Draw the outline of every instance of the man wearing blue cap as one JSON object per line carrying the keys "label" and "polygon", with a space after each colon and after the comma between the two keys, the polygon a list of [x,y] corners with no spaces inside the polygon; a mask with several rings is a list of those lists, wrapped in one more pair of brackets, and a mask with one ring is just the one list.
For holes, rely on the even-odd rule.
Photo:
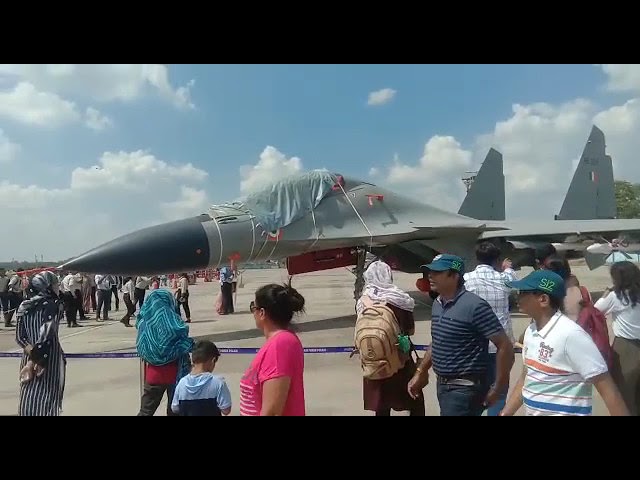
{"label": "man wearing blue cap", "polygon": [[[487,407],[493,405],[501,394],[507,393],[509,374],[514,361],[513,345],[493,310],[487,301],[464,288],[464,260],[456,255],[443,254],[435,257],[431,263],[422,267],[428,269],[431,287],[440,294],[433,303],[431,329],[432,343],[408,385],[409,394],[416,397],[428,382],[428,371],[432,366],[437,377],[437,393],[441,416],[480,416]],[[490,340],[496,347],[496,379],[493,386],[489,384],[490,359],[488,349]]]}
{"label": "man wearing blue cap", "polygon": [[507,282],[508,286],[519,291],[519,305],[522,312],[532,317],[533,321],[525,332],[523,347],[523,372],[520,378],[500,415],[505,416],[514,415],[524,403],[527,416],[592,416],[593,385],[598,391],[612,416],[629,416],[628,410],[608,371],[607,364],[589,334],[562,312],[566,288],[562,277],[551,271],[540,269],[517,281]]}

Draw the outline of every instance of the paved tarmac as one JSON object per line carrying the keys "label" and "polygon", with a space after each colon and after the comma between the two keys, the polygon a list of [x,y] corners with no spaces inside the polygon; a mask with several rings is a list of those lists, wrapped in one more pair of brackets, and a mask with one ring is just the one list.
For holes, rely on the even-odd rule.
{"label": "paved tarmac", "polygon": [[[137,415],[140,401],[140,372],[138,359],[68,359],[63,416],[78,416],[97,415],[118,416]],[[292,283],[307,299],[307,312],[295,320],[305,347],[334,346],[350,346],[353,342],[354,309],[353,292],[354,275],[346,268],[295,276]],[[222,347],[259,347],[264,341],[261,332],[257,331],[248,307],[256,289],[266,283],[287,281],[286,270],[246,270],[243,275],[244,287],[238,289],[235,315],[219,316],[214,312],[214,301],[219,289],[218,283],[205,283],[201,280],[191,288],[190,302],[192,312],[191,335],[197,338],[209,338]],[[308,415],[373,415],[362,410],[362,382],[358,357],[349,358],[348,354],[307,354],[305,358],[305,384]],[[64,350],[68,353],[121,352],[135,351],[136,328],[125,328],[119,321],[99,323],[89,319],[81,328],[71,329],[61,325],[60,334]],[[1,358],[0,366],[0,415],[15,415],[17,411],[19,359]],[[424,294],[416,291],[415,283],[418,276],[395,272],[396,284],[411,293],[418,302],[415,314],[417,322],[414,342],[418,344],[430,343],[430,307]],[[225,377],[235,402],[231,415],[238,415],[239,383],[240,377],[251,361],[252,355],[238,354],[224,354],[215,372]],[[585,266],[575,266],[574,270],[581,282],[593,292],[600,292],[610,283],[607,266],[590,272]],[[0,352],[19,351],[15,342],[15,329],[0,328]],[[440,415],[433,381],[425,389],[427,415]],[[513,322],[516,338],[527,327],[529,320],[516,312]],[[511,379],[513,386],[522,367],[521,357],[517,353]],[[596,392],[594,415],[609,415]],[[121,301],[121,312],[110,312],[114,318],[121,318],[123,305]],[[165,415],[164,401],[155,415]],[[522,270],[518,276],[524,276],[529,270]]]}

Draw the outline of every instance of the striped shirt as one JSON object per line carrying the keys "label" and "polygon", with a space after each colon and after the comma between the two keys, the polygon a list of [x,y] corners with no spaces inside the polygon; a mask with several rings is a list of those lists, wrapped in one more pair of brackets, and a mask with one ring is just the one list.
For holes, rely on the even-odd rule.
{"label": "striped shirt", "polygon": [[431,344],[433,368],[437,375],[447,377],[454,377],[472,375],[485,375],[489,364],[488,346],[490,337],[503,331],[503,327],[488,302],[472,292],[468,292],[463,288],[450,301],[443,301],[441,297],[437,298],[432,307],[432,346]]}
{"label": "striped shirt", "polygon": [[523,362],[526,368],[526,374],[523,390],[523,402],[528,416],[585,416],[592,415],[593,389],[590,379],[607,372],[607,366],[591,337],[577,324],[564,314],[557,312],[543,328],[538,330],[534,321],[530,324],[525,333],[523,353]]}
{"label": "striped shirt", "polygon": [[[510,268],[505,269],[504,272],[499,272],[489,265],[481,264],[476,267],[473,271],[467,272],[464,276],[466,290],[473,292],[487,301],[495,312],[505,331],[512,343],[515,341],[509,307],[509,297],[512,290],[506,286],[506,282],[518,280],[514,270]],[[490,342],[489,347],[489,353],[496,353],[497,350],[494,344]]]}

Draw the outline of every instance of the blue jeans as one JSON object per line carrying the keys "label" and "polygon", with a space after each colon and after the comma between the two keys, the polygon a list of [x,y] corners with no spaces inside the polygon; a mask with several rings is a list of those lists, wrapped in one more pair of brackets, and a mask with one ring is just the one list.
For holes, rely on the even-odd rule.
{"label": "blue jeans", "polygon": [[437,388],[437,394],[441,416],[481,416],[485,408],[484,403],[488,389],[488,384],[485,382],[477,382],[473,385],[458,385],[444,382],[438,377]]}
{"label": "blue jeans", "polygon": [[[490,353],[489,356],[488,383],[491,387],[495,383],[496,377],[497,355],[496,353]],[[487,409],[487,416],[498,416],[499,412],[503,409],[506,403],[507,395],[507,391],[505,393],[501,394],[495,404]],[[508,391],[508,382],[507,384],[507,389]]]}

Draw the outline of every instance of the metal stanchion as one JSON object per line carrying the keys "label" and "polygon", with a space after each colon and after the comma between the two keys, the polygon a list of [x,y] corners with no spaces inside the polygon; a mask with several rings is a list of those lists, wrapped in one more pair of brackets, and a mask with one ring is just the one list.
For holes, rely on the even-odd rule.
{"label": "metal stanchion", "polygon": [[145,364],[141,357],[139,363],[140,367],[140,371],[139,386],[140,397],[142,397],[144,391],[145,375]]}

